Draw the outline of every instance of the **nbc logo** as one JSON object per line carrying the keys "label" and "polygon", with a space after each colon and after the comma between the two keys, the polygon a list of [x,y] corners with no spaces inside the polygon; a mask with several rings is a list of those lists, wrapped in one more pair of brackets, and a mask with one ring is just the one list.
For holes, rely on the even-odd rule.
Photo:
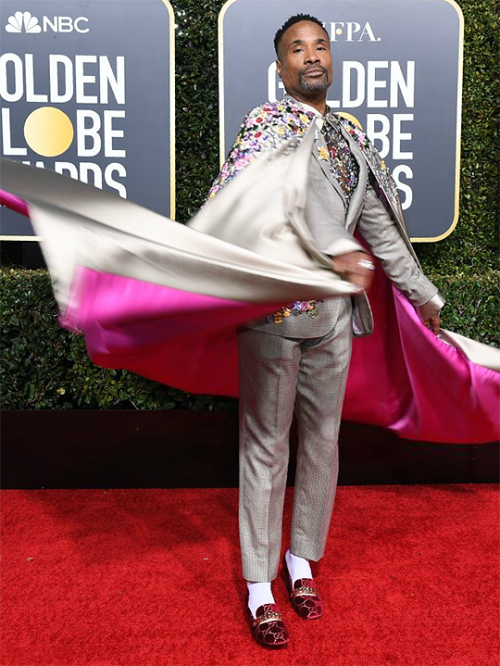
{"label": "nbc logo", "polygon": [[88,25],[89,19],[83,16],[75,18],[64,16],[55,16],[51,18],[46,16],[42,16],[40,25],[38,18],[32,16],[30,12],[17,11],[13,15],[9,17],[6,25],[5,30],[10,33],[39,33],[43,32],[68,33],[76,31],[81,34],[90,32]]}
{"label": "nbc logo", "polygon": [[29,33],[40,33],[42,30],[37,18],[32,16],[30,12],[25,12],[17,11],[14,15],[9,17],[5,30],[11,33],[19,33],[23,32],[23,26],[24,28],[24,32]]}

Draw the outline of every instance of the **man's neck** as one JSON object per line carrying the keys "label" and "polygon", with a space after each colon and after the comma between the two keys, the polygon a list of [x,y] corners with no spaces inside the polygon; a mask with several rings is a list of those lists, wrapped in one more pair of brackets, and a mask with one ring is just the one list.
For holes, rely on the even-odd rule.
{"label": "man's neck", "polygon": [[292,96],[295,100],[299,102],[303,105],[315,109],[322,117],[329,111],[326,100],[326,95],[321,95],[321,97],[309,98],[303,98],[296,96]]}

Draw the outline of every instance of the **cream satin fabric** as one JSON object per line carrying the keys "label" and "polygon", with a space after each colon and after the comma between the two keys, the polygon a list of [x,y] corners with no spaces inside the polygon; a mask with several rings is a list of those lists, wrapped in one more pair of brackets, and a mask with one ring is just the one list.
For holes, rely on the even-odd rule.
{"label": "cream satin fabric", "polygon": [[482,343],[473,340],[454,332],[449,331],[444,329],[440,329],[438,337],[445,342],[455,348],[466,358],[476,364],[500,373],[500,350]]}
{"label": "cream satin fabric", "polygon": [[[192,227],[180,224],[117,196],[47,170],[30,167],[14,161],[2,159],[1,184],[3,189],[27,201],[32,222],[37,234],[43,237],[42,249],[52,277],[55,297],[62,312],[67,309],[77,266],[80,266],[188,291],[236,301],[265,304],[357,293],[360,289],[336,276],[323,255],[312,246],[313,260],[304,247],[312,243],[305,234],[299,236],[291,226],[302,227],[306,179],[294,177],[284,196],[282,191],[295,157],[303,161],[308,157],[305,151],[295,150],[298,142],[294,140],[285,145],[274,159],[267,156],[251,165],[192,220]],[[201,234],[197,227],[212,232]]]}
{"label": "cream satin fabric", "polygon": [[276,150],[262,153],[222,189],[188,224],[190,228],[269,257],[309,270],[325,270],[330,279],[337,283],[339,294],[351,293],[354,289],[346,289],[346,283],[332,271],[331,260],[317,249],[305,220],[306,194],[307,181],[304,175],[308,173],[316,126],[312,125],[302,140],[295,138],[282,143]]}

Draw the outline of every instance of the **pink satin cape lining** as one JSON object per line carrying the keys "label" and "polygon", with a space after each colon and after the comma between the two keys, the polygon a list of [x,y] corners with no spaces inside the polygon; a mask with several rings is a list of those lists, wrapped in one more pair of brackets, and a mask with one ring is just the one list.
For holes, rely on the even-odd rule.
{"label": "pink satin cape lining", "polygon": [[[421,324],[412,306],[390,283],[378,266],[370,298],[375,324],[374,334],[366,338],[355,339],[342,418],[363,423],[387,427],[404,438],[447,443],[481,443],[497,440],[497,416],[500,393],[498,373],[470,362],[455,349],[440,340]],[[75,283],[74,304],[61,319],[61,324],[67,328],[84,332],[90,358],[103,367],[124,368],[160,382],[193,392],[238,396],[236,329],[238,325],[264,314],[266,307],[201,295],[80,267]],[[22,214],[28,214],[26,203],[16,197],[3,195],[4,202]]]}
{"label": "pink satin cape lining", "polygon": [[18,197],[10,193],[0,189],[0,203],[25,216],[29,218],[29,212],[28,207],[25,201]]}

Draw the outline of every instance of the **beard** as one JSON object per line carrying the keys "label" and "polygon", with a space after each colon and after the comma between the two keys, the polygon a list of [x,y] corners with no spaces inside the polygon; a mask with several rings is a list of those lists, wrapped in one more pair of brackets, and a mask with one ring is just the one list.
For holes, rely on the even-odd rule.
{"label": "beard", "polygon": [[319,78],[312,80],[308,80],[304,77],[308,70],[303,70],[299,72],[299,76],[298,78],[300,87],[303,91],[308,92],[321,92],[325,91],[329,87],[328,72],[326,68],[322,67],[315,66],[314,69],[318,69],[319,68],[323,70],[323,76]]}

